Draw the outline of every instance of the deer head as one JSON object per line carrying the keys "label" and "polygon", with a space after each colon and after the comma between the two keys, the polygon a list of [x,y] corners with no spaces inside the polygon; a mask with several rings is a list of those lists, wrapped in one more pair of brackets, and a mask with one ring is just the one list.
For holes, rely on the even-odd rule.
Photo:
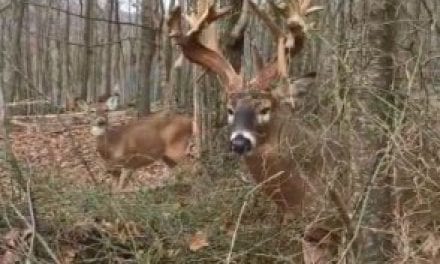
{"label": "deer head", "polygon": [[[283,5],[274,6],[283,16],[286,23],[284,31],[253,3],[249,0],[249,4],[255,13],[269,28],[277,42],[277,50],[275,58],[265,65],[254,48],[254,54],[257,71],[256,76],[247,82],[234,69],[221,53],[202,44],[199,40],[200,33],[206,26],[227,14],[227,9],[216,11],[213,5],[209,7],[188,32],[184,34],[181,29],[181,10],[179,6],[171,12],[168,24],[171,36],[181,48],[183,54],[188,60],[205,68],[218,75],[227,95],[227,102],[228,122],[231,127],[230,141],[232,150],[237,153],[244,156],[245,161],[255,181],[261,184],[261,188],[277,205],[285,220],[289,212],[294,212],[303,202],[309,182],[302,177],[303,169],[296,161],[295,154],[284,155],[284,150],[291,150],[289,145],[285,149],[282,144],[296,143],[307,144],[307,139],[317,139],[307,132],[296,131],[291,118],[292,110],[296,112],[301,98],[314,82],[316,73],[311,73],[297,79],[290,79],[288,75],[288,63],[303,47],[305,39],[305,17],[309,14],[322,8],[315,6],[311,6],[311,0],[286,1]],[[328,263],[330,258],[326,247],[321,247],[313,241],[321,241],[327,237],[328,232],[310,229],[306,234],[303,245],[305,263]],[[314,165],[307,172],[311,174],[319,167],[320,159],[312,153],[299,153],[300,158],[308,157]],[[283,131],[288,140],[281,142]],[[331,197],[337,197],[336,193],[330,189]],[[309,145],[304,147],[309,150]],[[282,117],[287,114],[288,118]]]}
{"label": "deer head", "polygon": [[95,136],[99,136],[104,134],[107,128],[108,124],[108,112],[113,111],[117,109],[119,105],[119,93],[116,92],[111,95],[105,97],[107,98],[100,98],[96,104],[92,106],[89,106],[88,110],[91,114],[91,134]]}
{"label": "deer head", "polygon": [[277,53],[275,59],[263,66],[257,51],[255,49],[255,60],[259,62],[258,71],[253,79],[246,81],[236,72],[232,66],[219,51],[211,49],[201,43],[199,39],[201,33],[206,26],[227,14],[230,9],[216,10],[212,4],[198,20],[192,23],[192,28],[184,34],[181,28],[181,7],[176,7],[171,13],[168,22],[170,37],[174,38],[177,45],[181,47],[182,53],[188,60],[209,70],[218,75],[227,95],[228,122],[232,128],[230,138],[231,147],[234,152],[241,155],[251,154],[254,150],[267,141],[268,135],[273,122],[283,105],[287,103],[294,108],[296,101],[313,82],[315,74],[311,74],[292,81],[287,74],[288,54],[292,57],[302,49],[305,38],[305,27],[304,16],[316,11],[318,7],[310,7],[310,0],[301,0],[297,2],[288,2],[279,8],[286,21],[286,33],[279,27],[251,1],[248,2],[256,14],[269,28],[277,41]]}

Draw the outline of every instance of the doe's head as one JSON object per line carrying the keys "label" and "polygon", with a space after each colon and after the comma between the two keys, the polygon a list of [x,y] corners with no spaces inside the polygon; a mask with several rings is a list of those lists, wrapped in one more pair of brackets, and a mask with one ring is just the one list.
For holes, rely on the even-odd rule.
{"label": "doe's head", "polygon": [[91,134],[95,136],[99,136],[104,134],[108,126],[109,121],[108,120],[108,114],[109,112],[117,109],[119,101],[119,94],[115,93],[110,96],[105,100],[100,100],[92,106],[89,109],[90,116],[91,120]]}

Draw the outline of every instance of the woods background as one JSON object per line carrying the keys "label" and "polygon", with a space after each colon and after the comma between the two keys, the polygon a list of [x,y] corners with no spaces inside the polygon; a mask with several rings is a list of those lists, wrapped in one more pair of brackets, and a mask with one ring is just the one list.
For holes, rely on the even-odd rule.
{"label": "woods background", "polygon": [[[281,231],[267,224],[275,210],[269,202],[257,195],[255,204],[246,210],[241,228],[231,247],[231,235],[243,201],[252,185],[239,180],[240,170],[227,147],[224,94],[216,78],[184,60],[175,64],[180,53],[167,36],[166,15],[176,3],[193,13],[203,1],[166,0],[109,0],[105,1],[79,0],[0,0],[0,116],[5,120],[0,141],[0,199],[1,208],[0,235],[13,228],[23,230],[31,226],[28,205],[37,208],[40,225],[37,248],[23,254],[34,263],[50,263],[56,259],[61,263],[119,263],[123,261],[161,263],[220,262],[232,251],[236,263],[298,263],[298,230],[307,226],[307,219]],[[305,50],[295,58],[289,70],[294,77],[313,71],[318,72],[318,81],[309,104],[314,119],[322,120],[322,127],[333,131],[350,146],[349,169],[345,175],[327,176],[328,185],[339,185],[354,225],[354,233],[343,232],[337,256],[337,263],[438,263],[440,251],[440,150],[440,2],[433,0],[410,1],[398,0],[314,0],[325,9],[312,16]],[[47,129],[60,116],[71,111],[68,103],[77,98],[93,103],[99,95],[114,91],[121,93],[122,109],[132,109],[141,115],[163,109],[176,109],[196,115],[201,131],[197,141],[201,149],[201,169],[196,173],[181,172],[158,190],[148,191],[149,180],[126,196],[114,196],[101,186],[90,187],[82,176],[100,173],[92,153],[93,143],[84,133],[67,128]],[[250,12],[244,34],[232,34],[242,10],[243,1],[221,0],[218,5],[232,5],[235,12],[218,24],[217,30],[223,51],[233,63],[242,63],[246,77],[253,73],[252,46],[256,46],[267,60],[275,53],[275,45],[269,31]],[[209,248],[201,250],[188,250],[186,245],[192,241],[188,236],[201,230],[209,235]],[[71,147],[60,147],[49,138],[61,140]],[[35,197],[29,200],[31,178]],[[55,120],[48,121],[40,115],[54,115]],[[357,251],[353,244],[361,238],[361,242]],[[265,1],[258,1],[267,9],[270,5]],[[163,172],[150,172],[152,178]],[[38,122],[38,129],[28,129]]]}

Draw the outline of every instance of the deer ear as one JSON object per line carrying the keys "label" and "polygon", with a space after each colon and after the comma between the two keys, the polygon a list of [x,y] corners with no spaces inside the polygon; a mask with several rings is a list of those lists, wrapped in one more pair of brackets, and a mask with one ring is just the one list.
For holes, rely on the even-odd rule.
{"label": "deer ear", "polygon": [[119,95],[117,94],[114,95],[109,97],[106,102],[105,104],[106,104],[107,109],[111,111],[116,110],[119,105]]}

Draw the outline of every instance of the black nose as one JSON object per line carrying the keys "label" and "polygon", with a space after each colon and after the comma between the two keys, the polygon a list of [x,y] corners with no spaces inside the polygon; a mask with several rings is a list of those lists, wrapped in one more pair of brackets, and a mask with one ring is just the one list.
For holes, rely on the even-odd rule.
{"label": "black nose", "polygon": [[251,150],[251,141],[243,136],[244,135],[238,135],[232,139],[231,142],[231,150],[238,154],[241,155]]}

